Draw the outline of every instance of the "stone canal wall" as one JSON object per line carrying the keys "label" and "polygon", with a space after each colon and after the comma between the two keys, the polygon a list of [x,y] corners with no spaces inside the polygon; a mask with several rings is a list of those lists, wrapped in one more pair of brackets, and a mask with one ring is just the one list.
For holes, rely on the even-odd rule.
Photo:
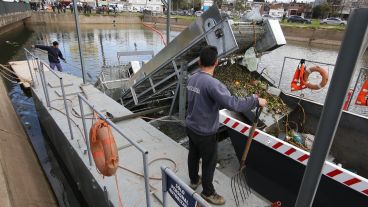
{"label": "stone canal wall", "polygon": [[10,31],[22,25],[23,24],[23,20],[31,16],[31,9],[29,4],[28,3],[18,2],[10,2],[0,1],[0,35],[1,35]]}
{"label": "stone canal wall", "polygon": [[29,206],[48,207],[54,207],[58,206],[52,190],[43,172],[26,134],[9,98],[2,78],[0,76],[0,120],[1,124],[0,129],[0,206],[3,207]]}
{"label": "stone canal wall", "polygon": [[[133,24],[142,23],[143,17],[133,14],[129,15],[130,14],[118,16],[108,15],[92,15],[88,16],[84,15],[79,15],[81,24],[108,24],[112,23],[121,24]],[[61,14],[49,12],[33,12],[31,18],[27,19],[26,24],[75,24],[74,15],[70,13],[70,9],[65,13],[61,13]]]}
{"label": "stone canal wall", "polygon": [[23,23],[25,19],[31,16],[31,12],[29,11],[25,12],[19,12],[7,14],[0,15],[0,35],[1,35],[14,29],[24,24],[25,23]]}
{"label": "stone canal wall", "polygon": [[[282,26],[282,29],[287,40],[305,42],[317,44],[336,45],[340,45],[344,35],[345,31],[324,29],[302,28],[292,27],[286,26]],[[136,13],[125,13],[127,14],[115,16],[111,15],[110,16],[104,15],[89,15],[91,16],[80,15],[80,22],[83,24],[108,24],[112,23],[121,24],[135,24],[144,22],[153,24],[159,26],[166,26],[166,19],[163,17],[155,17],[157,16],[143,18]],[[27,19],[26,23],[29,24],[74,24],[74,16],[68,10],[66,14],[60,14],[48,12],[34,12],[31,18]],[[179,29],[184,28],[192,22],[192,19],[178,18],[172,18],[171,21],[173,28]]]}
{"label": "stone canal wall", "polygon": [[286,39],[288,40],[306,42],[318,44],[336,45],[340,45],[345,33],[345,31],[335,30],[324,29],[302,28],[289,27],[287,26],[282,26],[282,29]]}

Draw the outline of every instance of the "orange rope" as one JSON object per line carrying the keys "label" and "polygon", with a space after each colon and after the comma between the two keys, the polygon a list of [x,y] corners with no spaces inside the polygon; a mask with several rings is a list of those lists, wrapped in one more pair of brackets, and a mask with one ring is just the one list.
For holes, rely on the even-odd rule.
{"label": "orange rope", "polygon": [[150,29],[158,34],[159,34],[160,37],[164,45],[167,46],[167,44],[162,33],[162,32],[151,26],[144,23],[142,23],[144,26]]}
{"label": "orange rope", "polygon": [[119,201],[119,207],[123,207],[123,203],[121,197],[121,195],[118,182],[117,174],[115,174],[115,181],[117,189]]}

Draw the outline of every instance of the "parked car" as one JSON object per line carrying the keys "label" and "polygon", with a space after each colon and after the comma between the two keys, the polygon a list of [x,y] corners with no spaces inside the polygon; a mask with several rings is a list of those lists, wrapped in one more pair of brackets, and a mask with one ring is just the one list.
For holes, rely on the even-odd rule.
{"label": "parked car", "polygon": [[142,13],[146,15],[153,16],[153,11],[146,9],[144,9]]}
{"label": "parked car", "polygon": [[116,12],[117,12],[117,9],[115,5],[109,5],[108,8],[110,12],[113,12],[114,11],[114,7]]}
{"label": "parked car", "polygon": [[293,22],[300,23],[311,24],[311,20],[303,18],[303,17],[295,15],[291,15],[291,17],[290,15],[287,21],[288,22],[295,23]]}
{"label": "parked car", "polygon": [[199,17],[205,12],[201,11],[196,11],[195,14],[195,16]]}
{"label": "parked car", "polygon": [[184,10],[177,10],[176,13],[177,11],[177,15],[184,16],[185,14]]}
{"label": "parked car", "polygon": [[331,18],[322,19],[324,20],[320,21],[320,24],[324,24],[337,25],[346,25],[347,23],[347,21],[344,21],[339,18],[329,17]]}
{"label": "parked car", "polygon": [[134,7],[129,7],[129,11],[135,13],[139,12],[138,8]]}

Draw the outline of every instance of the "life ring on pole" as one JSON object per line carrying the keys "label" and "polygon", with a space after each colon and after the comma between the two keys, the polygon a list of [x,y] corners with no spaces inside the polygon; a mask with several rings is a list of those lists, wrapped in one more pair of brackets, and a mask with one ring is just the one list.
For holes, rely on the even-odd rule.
{"label": "life ring on pole", "polygon": [[358,95],[357,99],[356,100],[356,105],[368,106],[368,80],[366,80],[365,83],[364,83],[362,88]]}
{"label": "life ring on pole", "polygon": [[291,91],[296,91],[305,89],[306,87],[303,77],[304,77],[305,69],[305,60],[303,59],[301,59],[300,63],[298,65],[293,77],[293,79],[291,83]]}
{"label": "life ring on pole", "polygon": [[119,160],[117,147],[112,133],[111,127],[105,120],[98,119],[96,123],[93,124],[90,130],[89,137],[90,142],[90,146],[93,158],[97,168],[102,175],[107,176],[111,176],[115,174],[119,164]]}
{"label": "life ring on pole", "polygon": [[[323,68],[318,66],[316,66],[309,68],[305,69],[303,77],[303,80],[307,88],[311,89],[312,90],[318,90],[326,86],[326,85],[328,81],[328,74],[327,70]],[[321,75],[322,79],[322,81],[318,84],[313,84],[308,81],[309,77],[310,74],[314,72],[318,72]]]}

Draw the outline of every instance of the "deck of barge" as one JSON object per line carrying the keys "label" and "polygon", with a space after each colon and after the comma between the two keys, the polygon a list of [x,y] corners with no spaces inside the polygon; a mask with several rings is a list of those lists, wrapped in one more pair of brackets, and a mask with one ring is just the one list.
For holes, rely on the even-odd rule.
{"label": "deck of barge", "polygon": [[[97,171],[95,166],[89,164],[84,135],[77,94],[82,93],[100,112],[108,112],[115,117],[127,115],[133,113],[91,85],[83,85],[81,78],[63,73],[57,73],[63,77],[66,95],[72,121],[73,141],[70,135],[58,78],[51,71],[45,71],[45,75],[51,106],[47,108],[45,96],[39,77],[32,88],[32,92],[42,125],[61,156],[85,198],[90,206],[98,206],[102,198],[107,198],[115,206],[119,206],[118,201],[117,185],[114,177],[104,177]],[[187,150],[157,129],[140,118],[136,118],[115,123],[128,137],[138,142],[149,151],[148,158],[152,163],[149,167],[150,177],[161,177],[160,166],[164,165],[173,169],[175,167],[173,163],[164,159],[171,159],[175,161],[176,167],[176,173],[184,182],[189,183],[187,172]],[[142,177],[123,169],[117,169],[117,183],[120,189],[120,195],[124,206],[145,206],[144,181]],[[120,166],[140,174],[143,173],[142,154],[132,146],[119,150]],[[214,183],[219,194],[224,195],[227,201],[225,206],[235,206],[230,186],[230,178],[216,169]],[[161,180],[150,179],[150,183],[152,194],[151,198],[153,206],[162,206]],[[269,205],[269,202],[254,192],[245,202],[245,206],[256,207]],[[113,131],[118,148],[129,144],[118,133]],[[88,131],[92,123],[92,112],[87,110],[87,125]],[[174,201],[170,199],[169,206],[175,206]],[[198,188],[196,192],[200,192],[202,188]],[[85,112],[88,107],[84,104]]]}
{"label": "deck of barge", "polygon": [[27,137],[9,98],[2,79],[0,77],[0,124],[1,122],[0,131],[0,206],[3,207],[42,206],[46,207],[57,206],[56,200],[46,177],[43,173],[40,165],[29,141]]}

